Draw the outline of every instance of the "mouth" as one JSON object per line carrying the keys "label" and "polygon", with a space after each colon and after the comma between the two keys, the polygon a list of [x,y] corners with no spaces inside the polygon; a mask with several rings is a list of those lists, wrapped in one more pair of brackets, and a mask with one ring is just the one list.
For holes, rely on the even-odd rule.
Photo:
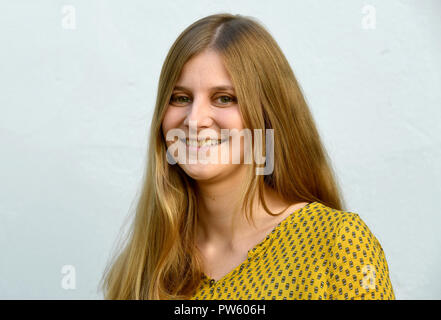
{"label": "mouth", "polygon": [[188,138],[184,139],[179,140],[183,143],[187,145],[185,146],[191,150],[207,149],[208,148],[215,147],[223,143],[228,140],[228,138],[221,140],[223,139],[211,139],[195,140],[191,140]]}

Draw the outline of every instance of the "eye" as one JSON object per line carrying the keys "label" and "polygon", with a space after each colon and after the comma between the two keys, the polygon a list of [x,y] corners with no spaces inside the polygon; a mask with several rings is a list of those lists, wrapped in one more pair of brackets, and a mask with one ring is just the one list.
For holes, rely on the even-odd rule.
{"label": "eye", "polygon": [[[172,104],[176,106],[182,106],[186,104],[187,103],[191,102],[191,98],[187,96],[183,95],[172,95],[170,99],[170,104]],[[215,100],[217,105],[225,106],[231,103],[237,102],[237,99],[228,95],[222,95],[215,98]]]}
{"label": "eye", "polygon": [[186,103],[190,100],[189,99],[187,96],[179,95],[172,95],[170,99],[170,103],[171,103],[175,105],[181,105]]}
{"label": "eye", "polygon": [[236,99],[232,97],[225,95],[223,95],[218,97],[217,96],[216,100],[220,100],[221,102],[220,104],[224,105],[229,103],[230,102],[236,102]]}

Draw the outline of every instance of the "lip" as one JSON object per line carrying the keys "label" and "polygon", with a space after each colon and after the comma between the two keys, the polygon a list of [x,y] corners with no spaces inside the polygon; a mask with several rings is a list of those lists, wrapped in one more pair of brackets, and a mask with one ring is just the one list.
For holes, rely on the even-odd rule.
{"label": "lip", "polygon": [[[191,146],[186,143],[186,139],[178,139],[184,144],[185,144],[187,150],[192,151],[206,150],[213,147],[216,147],[228,140],[228,138],[221,140],[221,142],[215,145],[205,146],[200,147],[198,146]],[[200,141],[205,140],[207,139],[200,139]],[[197,140],[192,140],[195,141]]]}

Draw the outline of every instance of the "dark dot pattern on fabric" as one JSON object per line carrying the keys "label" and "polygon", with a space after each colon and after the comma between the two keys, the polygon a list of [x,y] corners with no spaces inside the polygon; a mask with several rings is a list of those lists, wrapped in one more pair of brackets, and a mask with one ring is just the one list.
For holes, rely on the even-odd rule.
{"label": "dark dot pattern on fabric", "polygon": [[327,300],[394,300],[395,296],[390,279],[388,266],[384,251],[377,239],[357,213],[336,210],[318,202],[312,202],[292,213],[282,221],[258,244],[248,252],[248,258],[220,279],[216,281],[204,275],[195,293],[191,298],[196,300]]}

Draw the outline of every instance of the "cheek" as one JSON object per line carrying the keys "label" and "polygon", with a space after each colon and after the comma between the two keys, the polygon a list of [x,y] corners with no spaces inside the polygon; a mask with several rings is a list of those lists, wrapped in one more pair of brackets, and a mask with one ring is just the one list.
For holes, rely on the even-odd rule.
{"label": "cheek", "polygon": [[162,124],[162,129],[165,137],[168,131],[171,129],[180,127],[181,122],[182,122],[185,117],[185,113],[182,108],[178,108],[168,107],[168,108],[165,113]]}
{"label": "cheek", "polygon": [[236,108],[228,108],[219,110],[219,112],[216,119],[218,123],[221,128],[236,129],[243,129],[243,123],[240,112],[238,107]]}

